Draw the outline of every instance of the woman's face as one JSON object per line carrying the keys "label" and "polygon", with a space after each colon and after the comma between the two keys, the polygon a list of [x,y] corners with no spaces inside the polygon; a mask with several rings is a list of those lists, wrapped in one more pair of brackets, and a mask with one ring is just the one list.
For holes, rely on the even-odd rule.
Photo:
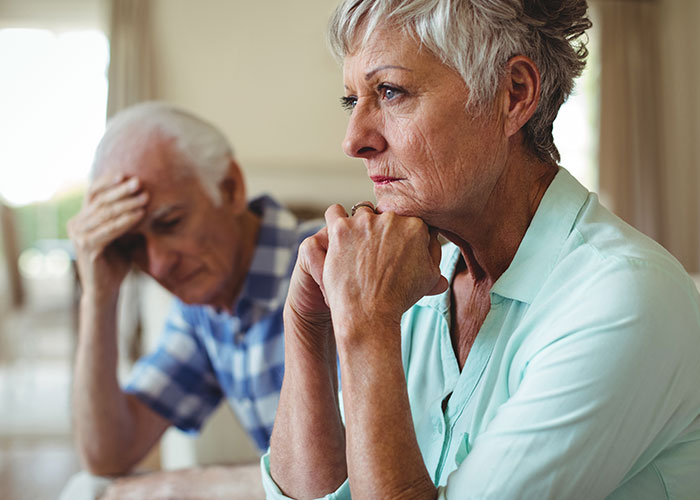
{"label": "woman's face", "polygon": [[362,47],[347,56],[344,61],[345,106],[352,111],[343,145],[346,155],[363,159],[374,187],[378,210],[420,217],[431,226],[446,228],[458,217],[479,217],[503,170],[505,138],[497,119],[471,114],[466,108],[468,89],[459,75],[409,37],[387,30],[380,30]]}

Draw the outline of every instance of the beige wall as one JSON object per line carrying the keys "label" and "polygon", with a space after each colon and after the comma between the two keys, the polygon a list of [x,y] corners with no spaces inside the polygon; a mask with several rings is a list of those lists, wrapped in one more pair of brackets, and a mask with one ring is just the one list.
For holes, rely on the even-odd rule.
{"label": "beige wall", "polygon": [[311,202],[325,205],[338,201],[347,204],[374,197],[362,163],[345,157],[340,146],[348,117],[338,104],[343,91],[341,70],[328,52],[325,42],[325,26],[336,0],[281,0],[249,1],[211,0],[152,0],[152,12],[157,98],[188,108],[220,126],[230,139],[246,174],[251,194],[262,191],[271,192],[287,202]]}
{"label": "beige wall", "polygon": [[[361,162],[345,158],[340,148],[347,117],[337,102],[342,92],[341,70],[326,50],[324,35],[327,18],[337,0],[151,0],[156,63],[157,97],[193,110],[221,127],[232,142],[248,179],[250,194],[268,191],[287,202],[307,202],[324,205],[337,201],[349,205],[361,199],[374,198]],[[661,155],[663,168],[674,172],[662,187],[661,210],[685,224],[665,224],[660,240],[691,270],[699,270],[700,231],[687,230],[700,225],[700,89],[700,38],[696,34],[700,19],[700,0],[660,0],[661,60],[655,71],[662,75]],[[21,24],[30,18],[54,25],[91,24],[104,13],[104,0],[0,0],[0,19],[4,25]]]}
{"label": "beige wall", "polygon": [[0,0],[0,27],[22,27],[31,26],[35,28],[44,28],[58,30],[83,29],[87,26],[91,26],[106,30],[106,0]]}

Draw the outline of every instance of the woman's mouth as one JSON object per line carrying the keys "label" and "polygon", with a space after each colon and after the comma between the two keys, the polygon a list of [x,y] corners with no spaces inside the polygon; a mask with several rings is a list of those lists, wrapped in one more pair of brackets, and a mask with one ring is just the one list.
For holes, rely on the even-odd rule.
{"label": "woman's mouth", "polygon": [[370,176],[370,178],[374,184],[385,185],[402,179],[398,178],[397,178],[385,176],[376,175],[378,176]]}

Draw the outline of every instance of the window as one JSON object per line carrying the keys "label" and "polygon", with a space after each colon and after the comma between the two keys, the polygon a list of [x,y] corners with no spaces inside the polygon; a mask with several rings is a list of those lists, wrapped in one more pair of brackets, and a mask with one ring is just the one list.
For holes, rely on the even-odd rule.
{"label": "window", "polygon": [[587,31],[589,38],[588,48],[589,54],[585,70],[577,80],[572,94],[560,109],[558,116],[554,123],[553,136],[561,157],[561,165],[573,175],[587,188],[592,191],[598,191],[598,160],[599,104],[599,74],[600,62],[595,27]]}
{"label": "window", "polygon": [[[0,194],[0,201],[12,207],[12,237],[21,253],[18,260],[6,256],[9,264],[20,271],[25,306],[3,313],[0,337],[3,354],[0,364],[0,427],[4,436],[67,436],[70,431],[69,395],[70,365],[74,344],[74,300],[76,287],[70,261],[71,249],[66,239],[66,221],[82,202],[83,192],[94,149],[105,128],[109,47],[105,34],[83,19],[70,26],[52,26],[45,20],[52,3],[55,14],[65,2],[15,1],[14,7],[32,7],[30,15],[18,20],[0,15]],[[23,484],[20,475],[9,475],[9,485]],[[48,475],[60,473],[62,464],[54,463]],[[0,14],[8,14],[7,3],[0,2]],[[68,443],[65,448],[67,458],[74,456]],[[0,300],[7,290],[0,288]]]}
{"label": "window", "polygon": [[9,204],[17,206],[47,200],[85,181],[95,147],[104,130],[107,92],[106,70],[109,57],[108,42],[104,34],[98,30],[64,32],[59,34],[43,29],[0,29],[0,63],[7,78],[0,78],[0,194]]}

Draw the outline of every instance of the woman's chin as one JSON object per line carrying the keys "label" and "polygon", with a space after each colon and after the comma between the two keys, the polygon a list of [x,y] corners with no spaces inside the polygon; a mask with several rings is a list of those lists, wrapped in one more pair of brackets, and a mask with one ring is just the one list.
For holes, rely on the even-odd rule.
{"label": "woman's chin", "polygon": [[375,206],[377,213],[386,213],[391,212],[401,216],[410,217],[417,217],[422,218],[419,210],[414,206],[404,201],[406,200],[392,199],[378,199],[376,206]]}
{"label": "woman's chin", "polygon": [[407,206],[406,200],[400,198],[395,196],[376,196],[376,200],[375,208],[378,213],[392,212],[401,215],[405,215],[407,211]]}

